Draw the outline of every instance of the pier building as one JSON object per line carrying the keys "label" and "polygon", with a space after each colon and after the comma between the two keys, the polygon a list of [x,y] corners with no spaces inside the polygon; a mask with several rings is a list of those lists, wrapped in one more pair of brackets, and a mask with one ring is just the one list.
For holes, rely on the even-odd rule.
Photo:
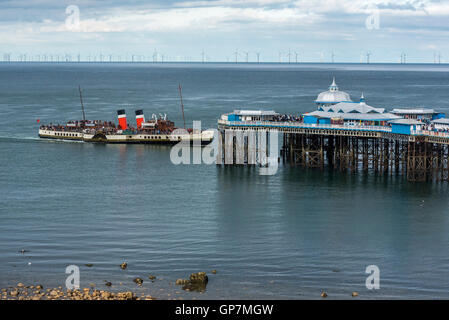
{"label": "pier building", "polygon": [[234,112],[222,116],[223,121],[224,120],[235,121],[270,121],[274,119],[279,114],[274,111],[256,110],[234,110]]}
{"label": "pier building", "polygon": [[390,112],[394,114],[402,117],[407,119],[428,120],[433,120],[446,117],[443,113],[437,112],[434,109],[424,108],[399,109],[395,108]]}
{"label": "pier building", "polygon": [[352,101],[349,94],[343,91],[340,91],[338,86],[337,85],[334,77],[332,82],[327,91],[322,92],[318,95],[316,100],[315,101],[315,102],[318,107],[323,106],[328,106],[336,104],[342,102],[352,102]]}
{"label": "pier building", "polygon": [[[288,115],[278,115],[273,111],[256,110],[252,112],[236,110],[232,113],[223,115],[218,121],[218,146],[217,165],[256,165],[256,158],[266,159],[269,155],[269,132],[279,132],[283,141],[280,154],[283,161],[294,166],[323,169],[327,167],[334,170],[355,172],[360,171],[369,171],[382,175],[391,174],[402,175],[412,182],[433,180],[440,181],[449,181],[449,121],[443,120],[444,114],[435,111],[420,109],[407,109],[403,111],[388,112],[383,108],[370,107],[363,98],[358,102],[336,100],[348,99],[349,95],[339,95],[342,99],[317,100],[317,110],[303,114],[299,117]],[[259,140],[257,150],[251,147],[255,139]],[[332,92],[338,92],[334,87]]]}
{"label": "pier building", "polygon": [[438,119],[432,120],[431,123],[434,127],[436,130],[440,130],[449,131],[449,119],[447,118],[440,118]]}
{"label": "pier building", "polygon": [[363,95],[358,103],[352,102],[341,102],[331,106],[319,106],[317,110],[303,114],[304,119],[304,123],[317,124],[333,124],[356,125],[386,125],[388,121],[400,119],[403,117],[390,113],[386,112],[384,108],[377,108],[367,105],[365,99]]}

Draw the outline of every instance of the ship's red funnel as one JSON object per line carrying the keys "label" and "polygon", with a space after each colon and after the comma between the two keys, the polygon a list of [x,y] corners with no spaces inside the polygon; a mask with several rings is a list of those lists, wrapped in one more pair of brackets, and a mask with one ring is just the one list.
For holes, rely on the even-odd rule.
{"label": "ship's red funnel", "polygon": [[119,125],[122,130],[126,130],[127,128],[127,123],[126,114],[125,110],[121,109],[123,110],[118,110],[117,113],[118,117]]}
{"label": "ship's red funnel", "polygon": [[143,113],[143,110],[136,110],[135,112],[136,116],[136,120],[137,128],[141,128],[143,122],[145,122],[145,117]]}

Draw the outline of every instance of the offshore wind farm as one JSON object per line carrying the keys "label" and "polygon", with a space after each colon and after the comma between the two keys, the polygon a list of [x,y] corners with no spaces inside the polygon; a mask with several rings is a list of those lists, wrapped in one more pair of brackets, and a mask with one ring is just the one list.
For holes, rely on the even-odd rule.
{"label": "offshore wind farm", "polygon": [[[224,59],[219,57],[215,58],[209,55],[203,50],[196,56],[192,55],[188,56],[180,54],[165,54],[156,50],[151,54],[110,54],[97,53],[93,54],[67,53],[63,54],[59,53],[41,53],[37,54],[23,53],[3,53],[3,58],[0,62],[31,62],[54,63],[70,62],[71,63],[253,63],[283,63],[287,64],[310,63],[348,63],[348,61],[338,62],[338,55],[333,51],[327,53],[319,52],[319,59],[315,59],[309,56],[302,61],[302,53],[291,49],[278,52],[278,59],[264,58],[263,52],[259,51],[253,51],[237,50]],[[377,61],[373,60],[371,51],[365,53],[361,53],[358,62],[355,58],[352,63],[396,63],[403,64],[407,63],[424,64],[437,64],[446,63],[441,52],[429,52],[426,59],[419,58],[414,60],[409,57],[410,61],[407,60],[407,54],[401,51],[399,59],[383,60]]]}

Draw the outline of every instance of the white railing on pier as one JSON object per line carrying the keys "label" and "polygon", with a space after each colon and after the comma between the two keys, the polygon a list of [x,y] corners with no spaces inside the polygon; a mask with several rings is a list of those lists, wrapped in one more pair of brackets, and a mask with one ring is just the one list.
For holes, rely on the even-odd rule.
{"label": "white railing on pier", "polygon": [[447,132],[443,132],[424,130],[414,130],[410,132],[415,135],[423,135],[427,136],[438,137],[449,138],[449,133]]}
{"label": "white railing on pier", "polygon": [[282,128],[293,128],[322,129],[341,130],[366,131],[370,131],[391,132],[391,127],[383,126],[350,125],[323,124],[311,124],[300,122],[286,122],[264,121],[229,121],[219,119],[218,123],[222,125],[235,126],[259,127]]}
{"label": "white railing on pier", "polygon": [[[233,126],[242,127],[256,127],[279,128],[294,128],[317,129],[343,130],[356,131],[386,132],[392,132],[392,128],[389,126],[376,126],[356,125],[358,124],[350,125],[324,124],[311,124],[300,122],[287,122],[265,121],[230,121],[221,119],[217,121],[221,125]],[[436,137],[449,138],[449,132],[442,132],[427,130],[411,130],[410,133],[411,136],[425,136]]]}

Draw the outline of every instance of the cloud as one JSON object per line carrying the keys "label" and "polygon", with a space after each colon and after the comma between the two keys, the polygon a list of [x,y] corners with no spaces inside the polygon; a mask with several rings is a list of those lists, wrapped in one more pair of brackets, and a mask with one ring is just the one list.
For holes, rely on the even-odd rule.
{"label": "cloud", "polygon": [[[296,0],[255,0],[173,1],[115,0],[104,2],[88,0],[34,0],[9,0],[2,2],[0,13],[0,43],[27,46],[39,43],[60,47],[72,43],[74,47],[101,45],[111,48],[137,44],[141,41],[162,46],[201,46],[215,46],[218,53],[226,46],[243,46],[265,48],[276,46],[303,48],[314,47],[310,51],[338,48],[352,52],[360,52],[359,46],[386,48],[397,46],[411,46],[415,44],[413,39],[419,40],[415,47],[427,48],[429,43],[439,48],[444,48],[448,34],[447,21],[449,17],[449,1],[413,0]],[[80,29],[68,30],[65,24],[65,7],[74,3],[80,7]],[[380,29],[371,31],[366,29],[364,20],[377,9],[380,17]]]}
{"label": "cloud", "polygon": [[[190,29],[191,30],[218,29],[231,31],[241,28],[246,28],[250,25],[265,28],[277,28],[286,25],[310,25],[321,18],[317,15],[301,11],[295,8],[244,8],[220,6],[211,7],[179,8],[173,8],[166,10],[135,10],[113,9],[101,16],[93,18],[83,18],[84,12],[81,8],[80,28],[76,32],[145,32],[160,31],[165,32]],[[67,31],[65,24],[60,21],[46,19],[34,25],[41,32],[62,32]]]}
{"label": "cloud", "polygon": [[[449,3],[426,0],[398,0],[393,2],[384,0],[300,0],[296,1],[276,0],[244,0],[187,1],[174,2],[169,7],[159,8],[155,2],[147,8],[143,2],[133,1],[133,6],[116,1],[97,8],[92,1],[80,1],[81,21],[79,32],[152,32],[156,31],[171,32],[202,29],[228,31],[251,28],[272,29],[276,30],[293,27],[306,28],[315,25],[315,30],[336,22],[342,27],[349,26],[356,22],[363,27],[363,20],[377,8],[382,18],[386,18],[395,28],[401,28],[402,21],[394,21],[395,17],[406,17],[449,16]],[[59,7],[59,15],[55,16],[53,12],[56,8],[53,1],[47,0],[39,0],[37,3],[52,12],[52,16],[46,17],[41,12],[39,21],[20,21],[20,25],[26,25],[39,32],[66,32],[64,21],[65,17],[64,13],[65,7]],[[14,25],[14,21],[8,24],[14,29],[21,29]],[[36,9],[36,2],[30,10]],[[15,8],[9,0],[10,8]],[[404,30],[409,26],[405,22]],[[428,21],[430,28],[433,21]],[[27,1],[19,0],[23,4]]]}

